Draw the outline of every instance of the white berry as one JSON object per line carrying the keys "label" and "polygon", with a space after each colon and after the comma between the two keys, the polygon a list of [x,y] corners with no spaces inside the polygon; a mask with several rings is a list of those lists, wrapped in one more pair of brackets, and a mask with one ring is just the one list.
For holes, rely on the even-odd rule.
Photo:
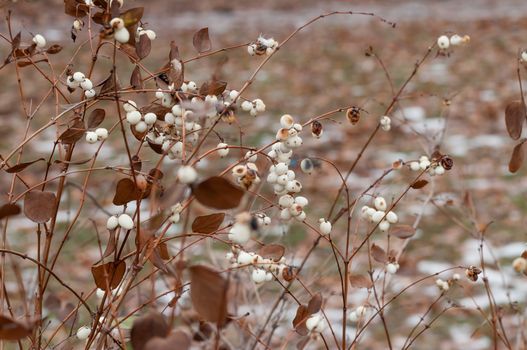
{"label": "white berry", "polygon": [[126,230],[130,230],[134,228],[134,223],[131,217],[127,214],[121,214],[118,219],[119,226]]}

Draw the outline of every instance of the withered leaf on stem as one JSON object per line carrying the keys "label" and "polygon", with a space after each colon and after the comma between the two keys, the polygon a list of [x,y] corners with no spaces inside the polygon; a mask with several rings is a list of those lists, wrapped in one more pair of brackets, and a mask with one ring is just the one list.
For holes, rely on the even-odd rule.
{"label": "withered leaf on stem", "polygon": [[224,213],[215,213],[208,215],[200,216],[196,217],[192,224],[192,230],[197,233],[201,233],[208,234],[212,233],[218,230],[224,219],[225,215]]}
{"label": "withered leaf on stem", "polygon": [[144,59],[145,58],[150,54],[151,48],[151,41],[148,36],[148,35],[144,34],[139,36],[139,40],[136,45],[136,52],[140,59]]}
{"label": "withered leaf on stem", "polygon": [[55,44],[51,46],[45,51],[49,54],[56,54],[62,51],[62,46],[57,44]]}
{"label": "withered leaf on stem", "polygon": [[295,317],[292,322],[294,328],[297,333],[304,336],[308,334],[308,330],[306,326],[306,321],[310,316],[311,315],[308,310],[307,306],[306,306],[302,304],[298,307]]}
{"label": "withered leaf on stem", "polygon": [[134,90],[138,90],[143,88],[143,84],[141,75],[140,68],[139,66],[136,66],[133,71],[131,75],[130,81],[130,85],[132,86]]}
{"label": "withered leaf on stem", "polygon": [[203,83],[201,87],[200,88],[199,93],[204,96],[209,95],[213,95],[218,96],[222,94],[225,90],[227,86],[227,82],[218,80],[211,80],[211,81]]}
{"label": "withered leaf on stem", "polygon": [[164,338],[156,337],[149,340],[145,345],[144,350],[186,350],[190,349],[191,344],[191,340],[189,335],[183,331],[179,330],[170,334],[168,337]]}
{"label": "withered leaf on stem", "polygon": [[371,249],[371,254],[375,261],[376,260],[378,262],[383,263],[387,262],[387,255],[385,251],[380,247],[375,244],[372,244]]}
{"label": "withered leaf on stem", "polygon": [[6,203],[0,207],[0,219],[2,219],[6,217],[18,215],[21,211],[20,206],[16,204],[12,203]]}
{"label": "withered leaf on stem", "polygon": [[51,192],[39,191],[31,191],[24,196],[24,213],[28,218],[34,222],[38,223],[42,223],[46,222],[50,219],[53,214],[56,198],[55,194]]}
{"label": "withered leaf on stem", "polygon": [[65,8],[65,13],[73,17],[80,18],[84,17],[89,11],[89,7],[85,3],[81,3],[75,0],[64,0]]}
{"label": "withered leaf on stem", "polygon": [[138,8],[133,8],[126,11],[120,14],[120,16],[119,16],[124,22],[125,27],[129,27],[134,25],[138,23],[141,19],[143,15],[144,11],[144,7],[136,7]]}
{"label": "withered leaf on stem", "polygon": [[411,186],[411,188],[416,189],[420,189],[424,187],[428,184],[428,181],[423,179],[422,179],[414,182]]}
{"label": "withered leaf on stem", "polygon": [[196,265],[189,268],[190,272],[190,279],[191,283],[190,290],[191,299],[196,312],[205,320],[216,324],[221,327],[227,323],[227,293],[228,281],[221,276],[219,272],[209,267],[202,265]]}
{"label": "withered leaf on stem", "polygon": [[355,288],[364,288],[368,289],[372,287],[372,283],[370,279],[363,275],[353,274],[349,276],[350,285]]}
{"label": "withered leaf on stem", "polygon": [[509,163],[509,170],[512,174],[513,173],[517,172],[521,167],[523,163],[524,159],[524,145],[526,140],[527,142],[527,139],[522,139],[521,142],[516,145],[513,150]]}
{"label": "withered leaf on stem", "polygon": [[0,315],[0,340],[6,340],[13,341],[20,340],[31,335],[32,331],[28,326],[5,315]]}
{"label": "withered leaf on stem", "polygon": [[58,139],[64,144],[74,144],[83,137],[86,130],[83,122],[81,118],[76,117],[73,122],[71,126],[60,135]]}
{"label": "withered leaf on stem", "polygon": [[519,139],[521,135],[522,131],[523,124],[526,117],[526,109],[524,103],[520,100],[510,102],[506,107],[505,112],[505,119],[507,130],[511,138],[515,140]]}
{"label": "withered leaf on stem", "polygon": [[25,169],[29,166],[40,161],[45,160],[44,158],[40,158],[32,161],[20,163],[13,166],[5,169],[6,172],[9,173],[16,173],[20,172]]}
{"label": "withered leaf on stem", "polygon": [[258,251],[258,255],[262,256],[264,258],[271,259],[276,262],[277,262],[284,256],[285,252],[285,247],[281,245],[277,244],[269,244],[262,246]]}
{"label": "withered leaf on stem", "polygon": [[97,108],[92,111],[88,117],[87,124],[87,128],[89,129],[98,127],[104,120],[105,118],[105,110],[101,108]]}
{"label": "withered leaf on stem", "polygon": [[320,311],[322,304],[322,297],[320,293],[316,293],[316,294],[312,296],[312,297],[309,301],[307,306],[307,310],[309,314],[314,314]]}
{"label": "withered leaf on stem", "polygon": [[184,65],[180,58],[179,51],[175,41],[171,41],[171,48],[169,54],[169,70],[168,74],[169,82],[174,84],[175,87],[178,88],[181,86],[184,80]]}
{"label": "withered leaf on stem", "polygon": [[193,193],[196,198],[201,204],[218,209],[229,209],[236,208],[239,204],[243,196],[244,192],[241,188],[235,185],[227,179],[216,176],[215,177],[211,177],[203,181],[193,188]]}
{"label": "withered leaf on stem", "polygon": [[389,234],[395,237],[402,239],[406,239],[412,237],[415,233],[416,232],[415,228],[409,225],[398,225],[394,227],[393,227]]}
{"label": "withered leaf on stem", "polygon": [[163,338],[167,336],[169,331],[169,327],[163,315],[159,313],[151,311],[141,316],[134,320],[130,336],[133,350],[141,350],[145,349],[145,346],[149,340],[155,337],[159,337]]}
{"label": "withered leaf on stem", "polygon": [[122,178],[117,184],[115,194],[113,200],[113,205],[123,205],[129,202],[144,198],[148,195],[148,192],[144,192],[137,188],[133,180],[126,178]]}
{"label": "withered leaf on stem", "polygon": [[117,288],[123,277],[126,270],[126,266],[125,261],[121,260],[92,266],[92,274],[97,287],[104,290],[112,290]]}
{"label": "withered leaf on stem", "polygon": [[204,27],[206,28],[202,28],[195,33],[193,37],[193,44],[194,48],[199,52],[197,53],[203,53],[211,50],[212,47],[211,44],[208,27]]}
{"label": "withered leaf on stem", "polygon": [[41,59],[33,61],[19,61],[17,62],[17,66],[22,68],[25,67],[30,66],[37,63],[44,62],[48,62],[48,59],[44,58],[45,59]]}

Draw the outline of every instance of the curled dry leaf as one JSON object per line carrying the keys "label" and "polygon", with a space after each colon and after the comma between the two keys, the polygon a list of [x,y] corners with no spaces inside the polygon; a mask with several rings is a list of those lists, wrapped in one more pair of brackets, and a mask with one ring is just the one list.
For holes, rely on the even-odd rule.
{"label": "curled dry leaf", "polygon": [[213,214],[197,217],[192,224],[192,231],[199,233],[210,234],[216,232],[222,223],[224,219],[225,215],[224,213],[217,213]]}
{"label": "curled dry leaf", "polygon": [[372,286],[372,280],[367,277],[363,275],[359,275],[357,274],[353,275],[353,274],[349,276],[350,285],[355,288],[363,288],[370,289]]}
{"label": "curled dry leaf", "polygon": [[402,239],[406,239],[412,237],[415,233],[416,232],[415,228],[409,225],[396,225],[389,233],[389,234],[395,237]]}
{"label": "curled dry leaf", "polygon": [[420,189],[424,187],[428,184],[428,181],[423,179],[422,179],[414,182],[411,186],[411,188],[416,189]]}
{"label": "curled dry leaf", "polygon": [[306,326],[306,321],[309,317],[311,315],[308,310],[307,306],[300,304],[298,308],[294,318],[292,322],[294,328],[297,333],[304,336],[308,334],[308,330]]}
{"label": "curled dry leaf", "polygon": [[194,48],[199,52],[197,53],[203,53],[211,50],[212,47],[211,44],[208,27],[204,27],[206,28],[202,28],[195,33],[193,37],[193,44]]}
{"label": "curled dry leaf", "polygon": [[213,95],[218,96],[222,94],[225,90],[227,86],[227,82],[218,80],[211,80],[211,81],[203,83],[201,86],[199,91],[201,95],[205,96],[208,95]]}
{"label": "curled dry leaf", "polygon": [[[132,86],[134,90],[138,90],[143,88],[142,77],[141,78],[140,67],[138,66],[136,66],[133,71],[131,75],[130,81],[130,85]],[[143,35],[141,36],[145,36],[147,35]]]}
{"label": "curled dry leaf", "polygon": [[202,265],[190,266],[190,279],[191,283],[190,292],[192,303],[197,313],[205,320],[216,324],[221,327],[227,323],[227,295],[228,281],[221,276],[219,272],[209,267]]}
{"label": "curled dry leaf", "polygon": [[316,294],[312,296],[312,297],[308,303],[307,308],[308,313],[310,314],[314,314],[320,311],[322,304],[322,297],[320,293],[316,293]]}
{"label": "curled dry leaf", "polygon": [[262,246],[258,251],[258,255],[262,256],[264,258],[271,259],[276,262],[277,262],[284,256],[285,252],[285,247],[281,245],[277,244],[269,244]]}
{"label": "curled dry leaf", "polygon": [[241,188],[235,185],[227,179],[216,176],[215,177],[211,177],[203,181],[193,188],[193,193],[197,200],[203,205],[218,209],[229,209],[236,208],[239,204],[243,196],[244,192]]}
{"label": "curled dry leaf", "polygon": [[92,273],[97,287],[104,290],[112,290],[117,288],[123,277],[126,270],[126,266],[125,261],[121,260],[92,266]]}
{"label": "curled dry leaf", "polygon": [[527,139],[523,139],[521,142],[514,147],[509,163],[509,170],[512,174],[513,173],[517,172],[521,167],[523,163],[524,159],[524,145],[526,140],[527,142]]}
{"label": "curled dry leaf", "polygon": [[148,35],[144,34],[139,36],[139,40],[136,45],[136,51],[139,58],[142,59],[146,58],[150,53],[151,49],[151,41],[148,36]]}
{"label": "curled dry leaf", "polygon": [[16,173],[20,172],[25,169],[29,166],[35,163],[46,159],[42,158],[40,158],[32,161],[20,163],[6,169],[4,170],[8,173]]}
{"label": "curled dry leaf", "polygon": [[20,206],[16,204],[12,203],[8,203],[3,205],[0,207],[0,219],[2,219],[6,217],[17,215],[21,212]]}
{"label": "curled dry leaf", "polygon": [[505,119],[507,130],[511,138],[515,140],[519,139],[521,135],[522,131],[523,124],[526,117],[526,109],[524,103],[520,100],[510,102],[506,107],[505,112]]}
{"label": "curled dry leaf", "polygon": [[148,191],[143,192],[135,185],[134,181],[128,178],[122,178],[117,184],[115,194],[113,200],[113,205],[123,205],[131,201],[139,200],[148,196]]}
{"label": "curled dry leaf", "polygon": [[83,137],[86,130],[83,122],[81,118],[76,117],[73,122],[71,126],[60,135],[58,140],[65,144],[74,144]]}
{"label": "curled dry leaf", "polygon": [[189,335],[183,331],[179,330],[170,334],[168,337],[164,338],[156,337],[149,340],[145,345],[144,350],[186,350],[190,349],[191,344],[191,340]]}
{"label": "curled dry leaf", "polygon": [[169,54],[169,72],[168,74],[169,82],[174,84],[175,87],[179,88],[182,84],[184,80],[184,67],[183,63],[180,58],[179,51],[175,41],[171,41],[171,48]]}
{"label": "curled dry leaf", "polygon": [[63,49],[61,45],[57,44],[55,44],[51,46],[45,51],[49,54],[55,54],[59,53]]}
{"label": "curled dry leaf", "polygon": [[6,340],[13,341],[20,340],[31,335],[32,330],[28,326],[21,322],[14,320],[9,317],[4,315],[0,315],[0,340]]}
{"label": "curled dry leaf", "polygon": [[138,8],[133,8],[121,13],[119,17],[124,21],[124,24],[127,28],[136,24],[140,21],[142,17],[144,12],[144,8],[142,7],[136,7]]}
{"label": "curled dry leaf", "polygon": [[146,344],[152,339],[158,337],[163,338],[167,336],[169,331],[169,327],[163,315],[157,312],[152,311],[141,316],[134,320],[130,336],[133,350],[142,350],[146,349]]}
{"label": "curled dry leaf", "polygon": [[380,247],[375,244],[372,244],[371,249],[371,254],[375,261],[382,263],[386,263],[387,261],[387,255],[385,251]]}
{"label": "curled dry leaf", "polygon": [[98,127],[104,120],[105,118],[105,110],[100,108],[98,108],[93,110],[90,114],[88,118],[87,124],[87,128],[89,129]]}
{"label": "curled dry leaf", "polygon": [[28,218],[34,222],[39,223],[45,223],[50,219],[53,214],[56,199],[55,194],[51,192],[37,191],[31,191],[24,196],[24,213]]}

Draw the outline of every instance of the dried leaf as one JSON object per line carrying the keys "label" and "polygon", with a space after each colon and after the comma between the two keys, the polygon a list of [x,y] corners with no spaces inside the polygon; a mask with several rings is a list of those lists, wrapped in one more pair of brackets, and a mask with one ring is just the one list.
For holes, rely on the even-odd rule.
{"label": "dried leaf", "polygon": [[143,84],[141,75],[140,68],[139,66],[136,66],[133,71],[131,75],[130,81],[130,85],[132,86],[134,90],[138,90],[143,89]]}
{"label": "dried leaf", "polygon": [[416,233],[415,228],[409,225],[396,225],[389,233],[389,234],[395,237],[402,239],[406,239],[411,237]]}
{"label": "dried leaf", "polygon": [[258,255],[262,256],[264,258],[271,259],[276,262],[277,262],[284,256],[285,252],[285,247],[281,245],[277,244],[268,244],[266,245],[261,247],[258,251]]}
{"label": "dried leaf", "polygon": [[357,275],[350,275],[349,277],[350,285],[355,288],[367,288],[367,289],[371,288],[373,284],[369,278],[365,276],[355,274]]}
{"label": "dried leaf", "polygon": [[45,58],[34,61],[19,61],[17,62],[17,66],[23,68],[23,67],[32,66],[34,64],[41,62],[46,62],[49,60]]}
{"label": "dried leaf", "polygon": [[164,338],[168,335],[169,327],[163,315],[156,312],[150,312],[142,316],[141,316],[134,320],[130,334],[132,347],[135,350],[142,350],[146,349],[145,345],[153,338],[158,337]]}
{"label": "dried leaf", "polygon": [[104,252],[102,256],[103,259],[109,256],[115,252],[117,246],[117,242],[116,237],[115,230],[110,230],[109,235],[110,233],[110,236],[108,240],[108,243]]}
{"label": "dried leaf", "polygon": [[318,294],[313,295],[308,303],[307,308],[307,312],[310,314],[314,314],[320,311],[322,304],[322,297],[320,293],[316,293]]}
{"label": "dried leaf", "polygon": [[197,313],[205,320],[216,324],[221,327],[226,324],[227,318],[227,293],[228,281],[223,278],[218,271],[206,266],[200,265],[190,267],[190,279],[191,283],[190,292],[192,303]]}
{"label": "dried leaf", "polygon": [[97,287],[104,290],[112,290],[117,288],[123,277],[126,270],[126,265],[124,261],[120,260],[121,261],[110,262],[103,264],[92,266],[92,273]]}
{"label": "dried leaf", "polygon": [[218,80],[212,80],[208,82],[206,82],[201,86],[199,91],[201,95],[205,96],[208,95],[213,95],[218,96],[222,94],[225,90],[227,86],[227,82]]}
{"label": "dried leaf", "polygon": [[186,350],[190,349],[191,344],[191,340],[188,334],[183,331],[179,330],[172,333],[166,338],[155,337],[149,340],[145,345],[144,350]]}
{"label": "dried leaf", "polygon": [[505,112],[505,119],[507,130],[511,138],[515,140],[519,139],[521,135],[522,131],[523,124],[526,117],[526,110],[525,106],[521,100],[520,100],[510,102],[506,107]]}
{"label": "dried leaf", "polygon": [[65,8],[65,13],[73,17],[80,18],[85,17],[89,10],[89,7],[83,2],[81,3],[75,0],[64,0]]}
{"label": "dried leaf", "polygon": [[120,14],[120,16],[119,16],[124,22],[125,27],[129,27],[134,25],[138,23],[141,19],[143,15],[144,9],[143,7],[136,7],[138,8],[133,8],[126,11]]}
{"label": "dried leaf", "polygon": [[51,192],[37,191],[31,191],[24,196],[24,213],[28,218],[34,222],[38,223],[42,223],[46,222],[50,219],[53,214],[56,198],[55,194]]}
{"label": "dried leaf", "polygon": [[100,108],[98,108],[93,110],[90,114],[88,118],[87,124],[87,128],[89,129],[98,127],[104,120],[105,118],[105,110]]}
{"label": "dried leaf", "polygon": [[525,142],[527,139],[523,139],[521,142],[514,147],[509,163],[509,170],[512,174],[513,173],[517,172],[521,167],[523,163],[524,159],[524,146]]}
{"label": "dried leaf", "polygon": [[148,35],[144,34],[139,36],[139,40],[136,45],[136,52],[140,59],[143,59],[149,55],[151,50],[151,41],[148,36]]}
{"label": "dried leaf", "polygon": [[24,324],[9,317],[4,315],[0,315],[0,340],[6,340],[13,341],[20,340],[31,335],[31,329]]}
{"label": "dried leaf", "polygon": [[382,263],[386,263],[387,261],[387,255],[385,251],[380,247],[375,244],[372,244],[371,249],[371,256],[378,262]]}
{"label": "dried leaf", "polygon": [[123,205],[129,203],[127,202],[138,200],[144,198],[146,193],[137,188],[133,180],[126,178],[122,178],[117,184],[115,194],[113,200],[113,205]]}
{"label": "dried leaf", "polygon": [[184,65],[180,58],[178,48],[173,40],[171,43],[171,49],[169,55],[169,70],[168,74],[169,82],[174,84],[174,88],[179,88],[182,84],[184,80]]}
{"label": "dried leaf", "polygon": [[126,44],[122,44],[119,46],[119,50],[120,50],[128,56],[131,62],[134,62],[139,61],[139,57],[136,50],[135,46],[131,45],[132,44],[124,43]]}
{"label": "dried leaf", "polygon": [[100,94],[112,93],[119,90],[120,89],[119,84],[115,75],[115,74],[112,69],[110,73],[109,77],[103,81],[102,86],[100,92]]}
{"label": "dried leaf", "polygon": [[72,126],[70,127],[62,133],[59,137],[59,141],[60,141],[65,144],[73,144],[75,143],[83,137],[86,130],[84,127],[84,124],[81,118],[76,117],[73,122]]}
{"label": "dried leaf", "polygon": [[8,203],[3,205],[0,207],[0,220],[6,217],[18,215],[21,211],[20,206],[16,204],[12,203]]}
{"label": "dried leaf", "polygon": [[55,54],[59,53],[63,49],[61,45],[55,44],[51,46],[45,51],[49,54]]}
{"label": "dried leaf", "polygon": [[308,334],[308,330],[306,326],[306,321],[310,316],[311,315],[308,311],[308,310],[307,306],[301,304],[298,308],[295,317],[292,322],[296,332],[301,335],[305,335],[304,336]]}
{"label": "dried leaf", "polygon": [[416,189],[420,189],[424,187],[428,184],[428,181],[423,179],[422,179],[414,182],[411,186],[411,188]]}
{"label": "dried leaf", "polygon": [[202,28],[194,34],[193,39],[193,44],[194,48],[199,52],[197,53],[203,53],[211,50],[212,47],[209,35],[208,27],[204,27],[206,28]]}
{"label": "dried leaf", "polygon": [[192,230],[197,233],[210,234],[216,232],[222,223],[224,219],[225,215],[224,213],[217,213],[213,214],[207,215],[197,217],[192,224]]}
{"label": "dried leaf", "polygon": [[20,172],[25,169],[29,166],[35,163],[46,159],[42,158],[38,158],[40,159],[32,160],[34,161],[20,163],[6,169],[4,170],[8,173],[16,173]]}
{"label": "dried leaf", "polygon": [[236,208],[239,204],[243,196],[244,192],[241,188],[235,185],[227,179],[216,176],[215,177],[211,177],[200,183],[195,187],[193,189],[193,193],[196,198],[201,204],[218,209],[229,209]]}

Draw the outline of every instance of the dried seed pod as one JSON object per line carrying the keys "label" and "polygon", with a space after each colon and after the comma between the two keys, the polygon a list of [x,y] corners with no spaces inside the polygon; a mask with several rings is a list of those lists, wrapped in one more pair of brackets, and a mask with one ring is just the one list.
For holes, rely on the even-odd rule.
{"label": "dried seed pod", "polygon": [[354,125],[358,123],[360,119],[360,108],[355,106],[353,106],[347,110],[346,115],[347,118],[352,125]]}
{"label": "dried seed pod", "polygon": [[478,268],[475,266],[469,266],[465,271],[467,278],[474,282],[477,281],[478,277],[478,276],[482,271]]}
{"label": "dried seed pod", "polygon": [[311,125],[311,130],[313,137],[320,138],[323,132],[323,126],[320,122],[315,120]]}
{"label": "dried seed pod", "polygon": [[446,155],[444,156],[443,156],[440,162],[441,166],[446,170],[448,170],[452,169],[454,163],[451,157]]}

